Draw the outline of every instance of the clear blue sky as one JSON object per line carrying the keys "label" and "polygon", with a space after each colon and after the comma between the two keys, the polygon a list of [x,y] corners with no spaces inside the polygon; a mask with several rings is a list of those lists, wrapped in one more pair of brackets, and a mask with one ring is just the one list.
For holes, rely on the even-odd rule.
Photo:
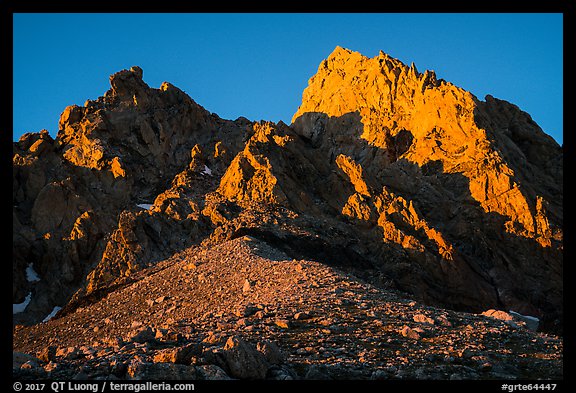
{"label": "clear blue sky", "polygon": [[179,87],[206,109],[228,119],[244,116],[251,120],[283,121],[288,124],[300,103],[303,90],[321,62],[339,45],[373,58],[381,50],[407,64],[414,62],[420,72],[429,69],[436,71],[437,76],[468,90],[482,100],[488,94],[509,101],[529,113],[544,131],[563,144],[563,14],[510,13],[418,14],[157,14],[88,14],[14,14],[13,50],[13,139],[17,141],[22,133],[46,128],[55,137],[59,116],[65,107],[102,96],[109,87],[108,76],[115,72],[138,64],[144,69],[144,82],[157,89],[165,80]]}

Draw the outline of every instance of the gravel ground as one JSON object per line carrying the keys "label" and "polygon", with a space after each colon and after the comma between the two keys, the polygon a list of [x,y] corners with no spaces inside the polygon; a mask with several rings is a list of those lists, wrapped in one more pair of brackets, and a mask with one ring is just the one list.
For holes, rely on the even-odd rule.
{"label": "gravel ground", "polygon": [[352,275],[315,261],[290,259],[282,252],[253,237],[244,236],[212,247],[193,247],[131,277],[126,283],[99,300],[34,326],[15,325],[13,337],[13,376],[26,379],[320,379],[433,379],[442,380],[465,379],[563,379],[563,340],[559,337],[531,331],[520,323],[426,306],[410,299],[400,292],[378,288]]}

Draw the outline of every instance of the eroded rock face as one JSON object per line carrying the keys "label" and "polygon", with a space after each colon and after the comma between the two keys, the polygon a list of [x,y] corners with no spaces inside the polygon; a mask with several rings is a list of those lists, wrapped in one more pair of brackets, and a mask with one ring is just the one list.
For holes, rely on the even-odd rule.
{"label": "eroded rock face", "polygon": [[[14,264],[13,303],[20,303],[32,291],[32,301],[22,316],[36,322],[56,305],[65,305],[76,290],[73,303],[79,304],[138,271],[192,245],[218,243],[247,234],[262,239],[296,258],[311,258],[353,269],[359,274],[396,287],[432,304],[478,312],[488,309],[510,309],[540,318],[549,327],[562,316],[562,149],[516,106],[488,96],[485,101],[437,77],[432,71],[420,72],[383,53],[372,59],[338,47],[312,77],[291,125],[221,119],[203,109],[179,89],[166,82],[157,90],[144,83],[140,67],[120,71],[110,77],[111,89],[103,96],[82,106],[67,107],[60,119],[60,131],[54,141],[46,132],[25,135],[14,146]],[[32,283],[26,280],[25,269],[31,262],[42,280]]]}

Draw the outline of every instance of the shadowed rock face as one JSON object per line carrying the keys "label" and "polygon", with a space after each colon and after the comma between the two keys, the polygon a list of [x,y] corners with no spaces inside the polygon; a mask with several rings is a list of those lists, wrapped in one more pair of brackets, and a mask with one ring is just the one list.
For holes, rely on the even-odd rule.
{"label": "shadowed rock face", "polygon": [[[203,109],[178,88],[164,82],[159,89],[150,88],[142,81],[142,69],[135,67],[110,76],[111,89],[95,101],[87,101],[84,107],[72,106],[66,108],[60,118],[58,135],[54,141],[46,131],[36,134],[25,134],[13,147],[13,176],[14,218],[13,239],[14,257],[13,266],[14,276],[13,301],[18,304],[32,291],[32,300],[24,315],[15,314],[16,320],[39,321],[56,305],[64,306],[75,291],[90,292],[146,265],[172,254],[176,249],[196,243],[201,239],[193,234],[202,230],[203,222],[178,216],[174,206],[165,214],[155,214],[136,205],[152,204],[158,195],[163,195],[162,201],[173,200],[175,195],[164,195],[173,181],[176,188],[194,181],[190,176],[202,179],[199,169],[192,165],[201,162],[214,167],[226,167],[242,146],[242,140],[251,129],[250,123],[243,118],[234,122],[221,119]],[[30,263],[42,279],[34,283],[27,282],[24,271]],[[184,203],[191,214],[195,206],[191,194]],[[198,157],[201,150],[208,152],[208,157]],[[195,193],[205,193],[211,186],[206,187]],[[187,166],[189,171],[180,173]]]}
{"label": "shadowed rock face", "polygon": [[[165,82],[158,90],[148,87],[138,66],[110,76],[111,89],[95,101],[87,101],[84,107],[68,106],[61,116],[58,136],[54,140],[45,132],[24,135],[14,146],[13,303],[21,303],[30,291],[33,299],[24,313],[14,315],[19,322],[40,322],[56,306],[68,305],[65,311],[104,295],[130,275],[181,250],[200,243],[207,246],[246,235],[257,237],[295,258],[308,258],[345,267],[377,284],[393,285],[431,304],[477,312],[491,308],[510,310],[542,318],[546,329],[561,329],[562,303],[562,148],[515,105],[487,96],[485,102],[427,71],[422,73],[383,53],[372,59],[337,47],[311,79],[291,124],[224,120],[204,110],[179,89]],[[41,281],[27,282],[26,269],[31,263]]]}

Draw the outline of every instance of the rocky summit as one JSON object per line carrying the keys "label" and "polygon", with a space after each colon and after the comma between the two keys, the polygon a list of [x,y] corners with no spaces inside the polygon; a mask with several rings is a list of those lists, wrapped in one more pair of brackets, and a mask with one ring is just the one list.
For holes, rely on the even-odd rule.
{"label": "rocky summit", "polygon": [[223,119],[203,108],[181,90],[165,81],[157,90],[145,84],[143,70],[136,66],[110,75],[110,89],[101,97],[63,110],[56,139],[46,131],[24,134],[13,146],[13,376],[23,379],[562,379],[563,259],[563,149],[517,106],[487,95],[483,100],[427,71],[423,73],[382,52],[372,59],[338,46],[309,81],[291,124]]}

